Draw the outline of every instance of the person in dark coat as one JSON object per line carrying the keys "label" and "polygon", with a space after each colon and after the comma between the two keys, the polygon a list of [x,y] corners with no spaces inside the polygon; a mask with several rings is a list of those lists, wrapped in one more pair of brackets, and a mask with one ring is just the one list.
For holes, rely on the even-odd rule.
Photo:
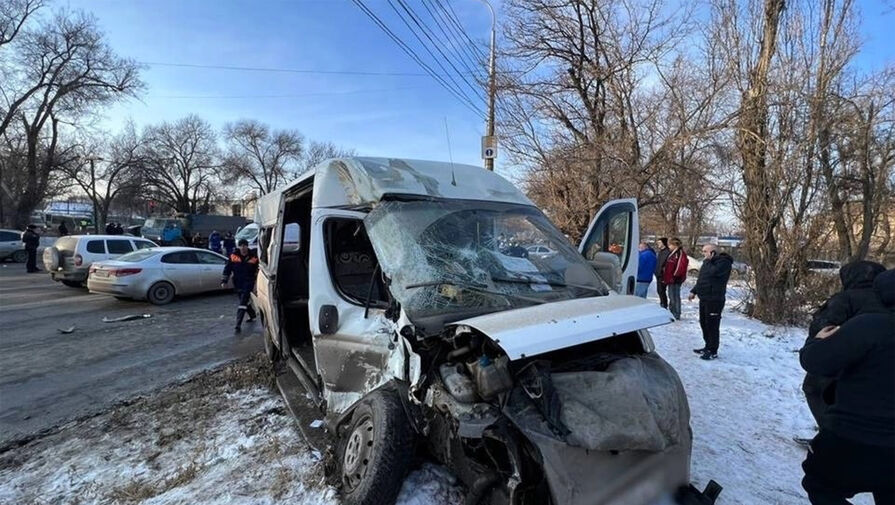
{"label": "person in dark coat", "polygon": [[105,234],[110,235],[114,235],[115,233],[115,227],[113,222],[110,222],[106,224],[105,229]]}
{"label": "person in dark coat", "polygon": [[635,295],[642,298],[647,298],[648,288],[651,283],[656,266],[657,258],[656,252],[645,242],[642,242],[638,245],[639,251],[637,276],[636,280]]}
{"label": "person in dark coat", "polygon": [[208,239],[208,249],[217,253],[221,254],[222,239],[221,235],[217,230],[213,230]]}
{"label": "person in dark coat", "polygon": [[225,235],[222,241],[223,246],[225,255],[228,257],[232,254],[236,247],[236,242],[233,236],[232,232],[228,231]]}
{"label": "person in dark coat", "polygon": [[657,292],[659,297],[661,308],[667,308],[668,306],[667,287],[663,280],[663,271],[665,263],[670,253],[668,246],[668,237],[660,237],[657,242],[658,251],[657,254],[657,260],[655,270],[655,274],[657,285]]}
{"label": "person in dark coat", "polygon": [[686,279],[688,268],[688,258],[682,246],[682,242],[677,238],[672,238],[669,242],[669,254],[663,267],[663,281],[667,288],[669,300],[668,309],[677,321],[681,316],[681,305],[680,292],[681,286]]}
{"label": "person in dark coat", "polygon": [[808,339],[800,352],[801,365],[809,374],[837,378],[835,402],[822,414],[819,434],[810,442],[811,450],[802,465],[805,474],[802,483],[812,505],[848,505],[847,499],[858,493],[871,492],[877,505],[895,503],[895,389],[895,270],[889,269],[875,278],[873,287],[887,311],[861,314],[850,319],[840,326],[827,326]]}
{"label": "person in dark coat", "polygon": [[720,323],[726,299],[726,291],[733,261],[731,256],[723,252],[719,253],[715,244],[706,244],[701,248],[704,258],[695,286],[691,289],[688,299],[692,300],[699,296],[699,319],[705,345],[699,349],[693,351],[700,354],[701,359],[708,360],[715,359],[719,348],[720,332]]}
{"label": "person in dark coat", "polygon": [[37,227],[33,224],[29,224],[26,230],[22,234],[21,239],[27,254],[26,265],[26,272],[29,273],[39,272],[36,262],[37,249],[39,245],[40,237],[36,231]]}
{"label": "person in dark coat", "polygon": [[[823,327],[840,325],[859,314],[866,313],[885,312],[886,310],[873,287],[873,280],[886,269],[883,265],[869,261],[856,261],[842,266],[839,273],[843,290],[835,294],[814,313],[809,327],[808,338],[813,338]],[[805,378],[802,388],[811,413],[819,426],[823,411],[832,404],[835,393],[835,378],[820,377],[808,373]]]}
{"label": "person in dark coat", "polygon": [[248,322],[255,321],[256,314],[250,300],[250,296],[255,284],[258,268],[259,259],[255,253],[249,249],[247,240],[240,239],[237,250],[230,255],[223,272],[221,287],[225,287],[231,275],[233,276],[233,284],[239,296],[239,303],[235,331],[240,332],[243,318],[247,311],[249,317]]}
{"label": "person in dark coat", "polygon": [[58,227],[58,232],[60,237],[66,236],[70,233],[66,226],[64,221],[62,221]]}

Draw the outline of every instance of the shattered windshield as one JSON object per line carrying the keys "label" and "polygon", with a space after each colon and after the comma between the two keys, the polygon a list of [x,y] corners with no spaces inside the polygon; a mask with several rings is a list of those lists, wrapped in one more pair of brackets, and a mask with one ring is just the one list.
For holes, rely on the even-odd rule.
{"label": "shattered windshield", "polygon": [[383,272],[390,280],[391,293],[410,315],[425,315],[480,309],[485,312],[575,298],[608,294],[608,289],[581,255],[537,208],[518,204],[476,201],[428,199],[404,201],[383,201],[365,219],[366,227]]}

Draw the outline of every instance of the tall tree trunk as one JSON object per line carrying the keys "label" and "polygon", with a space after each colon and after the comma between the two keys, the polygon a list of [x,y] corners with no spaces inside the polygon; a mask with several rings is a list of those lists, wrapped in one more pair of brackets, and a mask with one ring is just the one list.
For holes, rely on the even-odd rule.
{"label": "tall tree trunk", "polygon": [[775,51],[780,18],[785,4],[784,0],[764,0],[763,30],[758,57],[754,67],[750,71],[748,88],[744,91],[740,108],[739,127],[737,133],[737,145],[742,161],[746,198],[744,214],[746,249],[755,274],[756,292],[753,316],[764,321],[776,321],[786,296],[787,278],[777,267],[779,252],[775,232],[780,219],[775,207],[781,204],[775,200],[775,183],[767,169],[768,108],[767,99],[768,76]]}

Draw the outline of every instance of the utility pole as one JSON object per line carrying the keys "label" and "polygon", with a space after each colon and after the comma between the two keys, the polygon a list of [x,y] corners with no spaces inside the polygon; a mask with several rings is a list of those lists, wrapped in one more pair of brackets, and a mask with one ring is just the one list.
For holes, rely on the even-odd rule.
{"label": "utility pole", "polygon": [[489,9],[491,16],[491,27],[490,46],[489,69],[488,114],[486,122],[486,135],[482,140],[482,155],[484,159],[484,167],[490,171],[494,171],[494,162],[497,152],[497,144],[495,134],[495,113],[496,79],[495,56],[496,46],[496,25],[495,14],[492,6],[488,0],[481,0]]}

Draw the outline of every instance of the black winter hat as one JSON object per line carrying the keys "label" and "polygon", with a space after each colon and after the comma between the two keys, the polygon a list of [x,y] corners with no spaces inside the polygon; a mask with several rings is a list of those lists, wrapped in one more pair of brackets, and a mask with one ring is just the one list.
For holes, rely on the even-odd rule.
{"label": "black winter hat", "polygon": [[238,242],[238,246],[242,246],[244,245],[248,246],[248,242],[247,239],[240,239]]}

